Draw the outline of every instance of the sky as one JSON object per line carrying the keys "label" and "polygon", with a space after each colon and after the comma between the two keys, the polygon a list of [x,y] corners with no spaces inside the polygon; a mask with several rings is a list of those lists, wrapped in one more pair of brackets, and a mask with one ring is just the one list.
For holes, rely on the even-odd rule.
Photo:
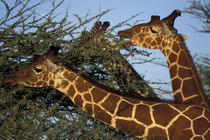
{"label": "sky", "polygon": [[[109,13],[103,16],[100,20],[103,21],[110,21],[112,27],[113,26],[122,21],[129,18],[138,13],[142,13],[139,16],[128,22],[132,24],[138,20],[139,20],[138,24],[144,23],[149,21],[152,15],[158,15],[162,18],[168,16],[173,10],[178,9],[182,10],[190,5],[189,0],[65,0],[62,6],[56,10],[61,13],[65,14],[67,7],[69,7],[69,15],[70,15],[69,19],[74,19],[72,15],[75,14],[82,16],[86,16],[87,12],[91,15],[96,15],[102,11],[109,9],[113,9]],[[178,32],[186,35],[189,37],[186,41],[187,46],[190,51],[192,56],[196,54],[201,54],[210,55],[210,38],[209,34],[195,32],[197,31],[190,26],[201,28],[203,24],[201,23],[199,19],[195,18],[191,15],[184,13],[182,13],[181,17],[178,17],[175,22],[175,28],[178,29]],[[155,81],[170,82],[169,72],[167,68],[156,65],[155,64],[147,63],[148,64],[135,65],[135,69],[136,69],[138,73],[145,75],[145,80]],[[166,61],[162,53],[158,50],[151,50],[145,49],[141,47],[138,47],[139,50],[146,50],[151,53],[152,53],[151,58],[159,58],[166,63]],[[48,12],[51,7],[51,3],[46,3],[40,7],[39,12],[43,14]],[[129,62],[135,62],[140,58],[131,58]],[[166,86],[162,88],[171,89],[171,85]],[[125,26],[118,29],[121,30],[129,28]],[[92,25],[95,23],[93,21]],[[31,0],[36,1],[37,0]]]}

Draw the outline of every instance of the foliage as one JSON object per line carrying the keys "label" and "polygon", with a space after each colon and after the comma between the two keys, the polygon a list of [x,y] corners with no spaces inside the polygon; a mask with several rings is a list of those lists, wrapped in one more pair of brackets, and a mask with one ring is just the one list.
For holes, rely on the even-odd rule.
{"label": "foliage", "polygon": [[[43,15],[37,12],[38,7],[42,5],[46,1],[40,1],[34,4],[29,0],[17,0],[12,4],[5,1],[1,0],[1,4],[6,12],[0,19],[0,81],[2,81],[5,75],[15,72],[26,64],[30,62],[34,54],[42,54],[48,50],[50,45],[58,45],[62,48],[59,56],[59,60],[68,67],[72,67],[81,71],[81,73],[104,85],[120,90],[126,94],[131,94],[134,96],[140,96],[137,91],[143,93],[149,91],[149,96],[153,91],[139,75],[133,75],[138,78],[130,78],[126,71],[131,67],[126,60],[129,56],[133,56],[138,54],[143,55],[149,55],[145,52],[143,52],[133,49],[124,49],[123,45],[123,41],[118,39],[113,33],[116,28],[125,24],[129,19],[124,21],[113,27],[104,36],[113,41],[118,42],[113,46],[104,39],[99,42],[94,42],[90,39],[93,38],[93,34],[86,31],[81,32],[82,28],[86,27],[89,23],[93,24],[95,21],[100,19],[103,15],[108,13],[110,10],[105,11],[95,16],[82,18],[78,15],[74,15],[78,22],[75,23],[69,20],[68,9],[63,17],[59,18],[56,9],[62,4],[64,0],[58,2],[56,0],[52,2],[52,9],[47,13]],[[135,138],[101,123],[92,118],[75,106],[70,99],[55,89],[49,88],[33,88],[25,87],[20,85],[13,87],[1,83],[0,84],[0,135],[1,139],[90,139],[111,139],[114,137],[117,139],[135,139]],[[124,56],[119,52],[124,51]],[[128,79],[123,78],[127,76]]]}

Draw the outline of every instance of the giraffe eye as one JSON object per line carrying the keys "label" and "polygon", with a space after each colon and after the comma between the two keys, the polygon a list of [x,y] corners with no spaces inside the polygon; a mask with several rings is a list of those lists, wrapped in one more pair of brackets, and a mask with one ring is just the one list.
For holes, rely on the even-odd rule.
{"label": "giraffe eye", "polygon": [[151,26],[150,28],[151,32],[154,33],[159,33],[153,29],[152,28]]}
{"label": "giraffe eye", "polygon": [[42,69],[38,68],[34,66],[34,68],[35,72],[39,73],[42,72]]}

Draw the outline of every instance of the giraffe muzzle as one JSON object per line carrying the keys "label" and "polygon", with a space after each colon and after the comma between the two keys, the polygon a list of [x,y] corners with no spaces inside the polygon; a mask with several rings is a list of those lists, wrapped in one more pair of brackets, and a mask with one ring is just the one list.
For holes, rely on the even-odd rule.
{"label": "giraffe muzzle", "polygon": [[3,79],[3,83],[6,84],[13,86],[18,84],[13,75],[11,74],[12,75],[5,76],[7,77]]}

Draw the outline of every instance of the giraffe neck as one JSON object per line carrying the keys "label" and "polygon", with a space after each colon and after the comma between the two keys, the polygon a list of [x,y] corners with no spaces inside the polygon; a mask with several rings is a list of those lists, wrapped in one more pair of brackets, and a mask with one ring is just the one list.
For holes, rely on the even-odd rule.
{"label": "giraffe neck", "polygon": [[207,107],[209,107],[208,99],[206,95],[203,87],[197,72],[192,58],[184,42],[184,40],[181,35],[177,34],[170,37],[171,38],[167,38],[163,35],[158,35],[155,37],[151,36],[149,37],[145,37],[137,30],[136,32],[134,29],[134,33],[130,31],[132,29],[130,29],[123,31],[119,32],[120,35],[123,36],[130,38],[130,41],[135,45],[150,49],[160,49],[163,53],[165,56],[168,63],[172,86],[174,99],[176,103],[181,103],[196,104],[201,105]]}
{"label": "giraffe neck", "polygon": [[175,101],[181,103],[181,102],[186,103],[194,103],[208,107],[209,107],[208,100],[205,94],[205,92],[197,72],[192,58],[184,42],[184,39],[179,35],[178,34],[177,38],[173,38],[174,42],[169,39],[169,41],[164,43],[166,46],[161,50],[164,54],[167,60],[170,73],[171,80],[174,97]]}
{"label": "giraffe neck", "polygon": [[[72,71],[62,66],[62,72],[60,76],[60,80],[54,81],[54,87],[65,94],[77,105],[83,110],[95,118],[106,124],[123,131],[141,138],[146,137],[151,135],[155,138],[160,139],[173,139],[175,131],[181,131],[179,137],[181,138],[185,133],[185,128],[191,134],[195,134],[195,130],[191,127],[190,123],[191,123],[190,117],[186,116],[192,111],[196,111],[198,112],[194,115],[199,118],[206,119],[205,116],[206,114],[200,112],[207,111],[207,115],[209,110],[198,106],[194,106],[173,104],[155,102],[145,101],[140,100],[120,95],[119,93],[115,93],[100,86],[84,78],[79,76]],[[208,125],[206,128],[206,122],[203,123],[205,131],[209,130],[208,129]],[[206,133],[203,132],[202,137],[206,137]],[[192,135],[188,136],[191,137],[195,137]],[[181,120],[183,123],[179,124]]]}

